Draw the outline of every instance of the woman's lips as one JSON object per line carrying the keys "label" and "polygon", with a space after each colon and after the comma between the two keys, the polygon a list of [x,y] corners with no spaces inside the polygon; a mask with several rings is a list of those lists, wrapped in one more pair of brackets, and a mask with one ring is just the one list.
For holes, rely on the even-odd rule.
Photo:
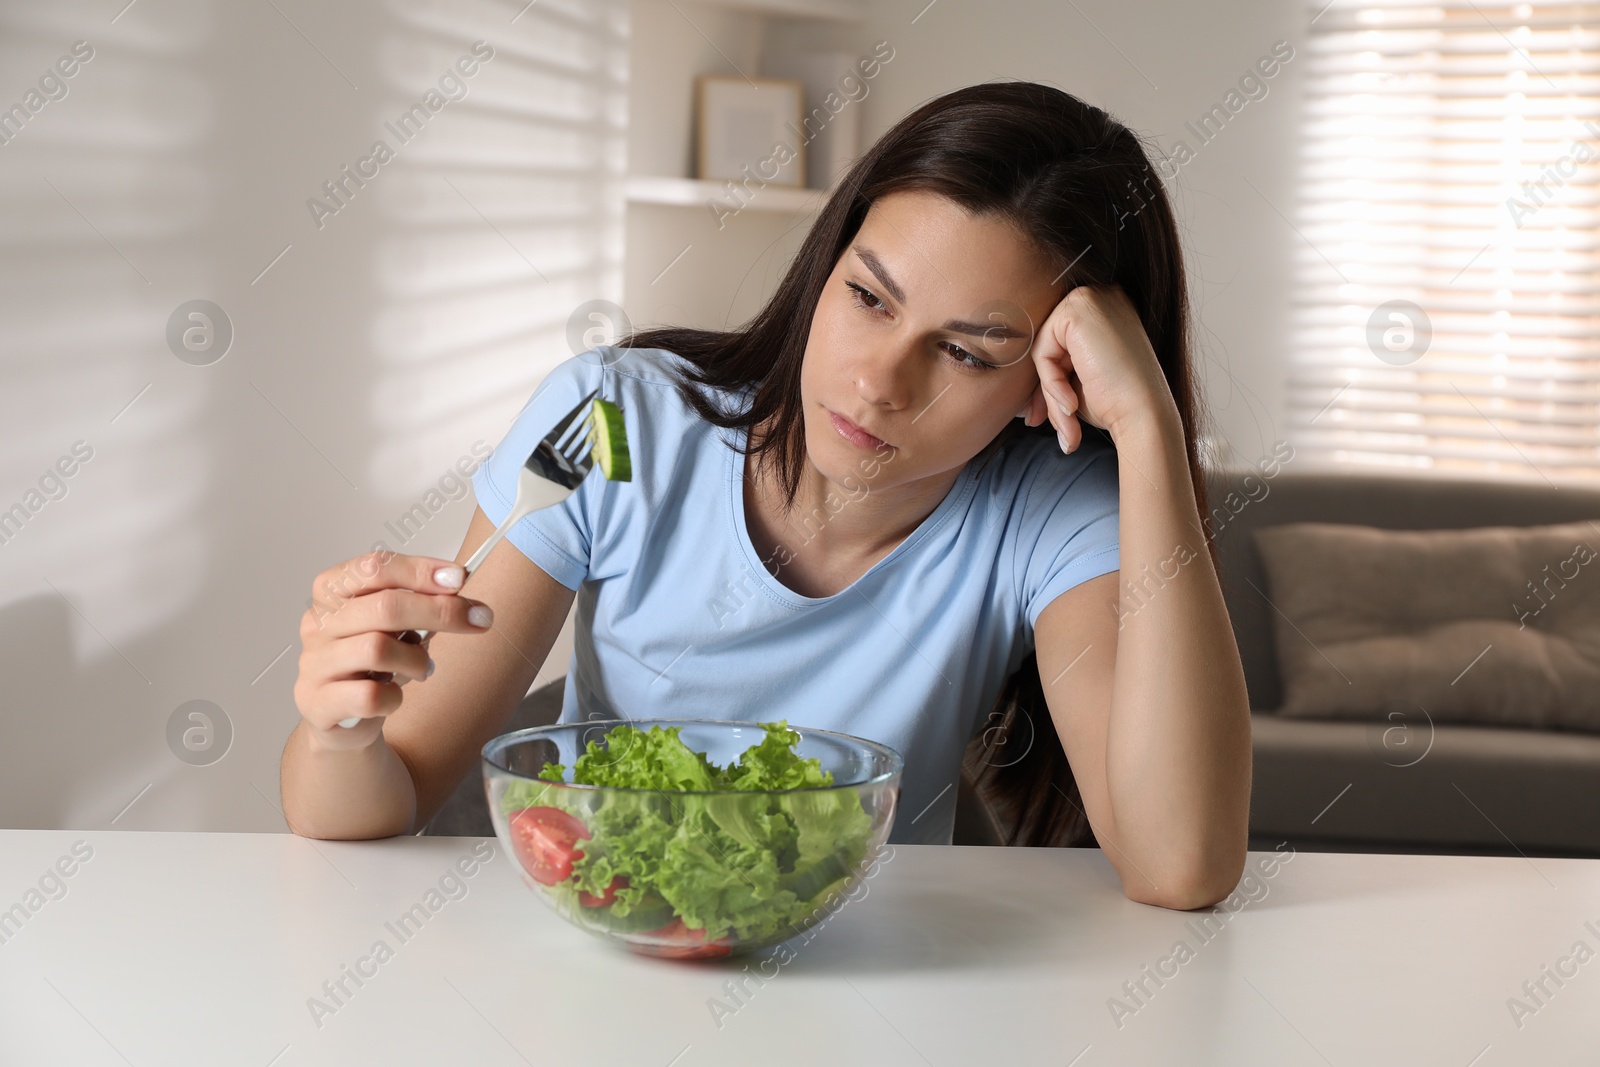
{"label": "woman's lips", "polygon": [[876,451],[886,447],[893,447],[868,432],[856,424],[828,409],[830,418],[841,437],[858,447]]}

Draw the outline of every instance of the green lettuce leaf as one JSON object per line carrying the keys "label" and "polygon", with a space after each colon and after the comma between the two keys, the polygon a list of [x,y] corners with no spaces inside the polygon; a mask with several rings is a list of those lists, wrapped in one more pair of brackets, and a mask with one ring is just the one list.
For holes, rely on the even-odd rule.
{"label": "green lettuce leaf", "polygon": [[[800,735],[781,721],[762,724],[766,735],[728,767],[721,767],[679,740],[679,726],[641,730],[624,723],[610,729],[603,740],[592,740],[573,763],[572,783],[651,791],[627,793],[566,789],[545,783],[566,782],[567,767],[551,762],[539,774],[540,781],[517,781],[507,788],[500,802],[504,812],[545,803],[580,816],[593,834],[564,887],[601,895],[618,875],[629,879],[606,911],[624,919],[637,907],[658,907],[664,899],[690,929],[706,929],[706,936],[766,939],[797,927],[864,857],[872,823],[853,788],[828,789],[833,779],[816,758],[803,759],[792,750]],[[753,792],[773,793],[763,799],[748,795]]]}

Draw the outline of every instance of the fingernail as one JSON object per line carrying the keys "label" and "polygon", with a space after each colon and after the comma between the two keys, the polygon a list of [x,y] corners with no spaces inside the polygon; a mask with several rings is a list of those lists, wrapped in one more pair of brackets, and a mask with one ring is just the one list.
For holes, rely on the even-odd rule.
{"label": "fingernail", "polygon": [[464,581],[464,570],[460,565],[441,567],[435,571],[433,577],[437,584],[451,588],[460,588]]}
{"label": "fingernail", "polygon": [[428,661],[426,672],[423,676],[423,680],[425,680],[433,675],[435,668],[435,661],[430,657]]}
{"label": "fingernail", "polygon": [[1058,431],[1058,441],[1063,452],[1070,454],[1071,450],[1068,444],[1063,432]]}
{"label": "fingernail", "polygon": [[486,628],[490,626],[493,618],[493,613],[487,605],[474,605],[468,612],[468,621],[475,626]]}

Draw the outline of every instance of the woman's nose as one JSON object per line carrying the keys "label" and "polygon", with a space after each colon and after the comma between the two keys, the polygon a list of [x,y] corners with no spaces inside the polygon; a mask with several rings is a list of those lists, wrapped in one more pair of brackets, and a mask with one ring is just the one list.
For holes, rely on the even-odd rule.
{"label": "woman's nose", "polygon": [[914,355],[903,346],[891,346],[871,353],[858,364],[855,377],[858,395],[870,405],[898,409],[907,406],[914,391],[916,371]]}

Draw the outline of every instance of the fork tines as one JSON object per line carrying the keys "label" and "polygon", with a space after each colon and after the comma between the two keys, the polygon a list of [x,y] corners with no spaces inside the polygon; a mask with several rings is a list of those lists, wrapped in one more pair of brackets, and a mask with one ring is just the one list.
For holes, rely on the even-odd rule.
{"label": "fork tines", "polygon": [[[591,403],[598,395],[600,389],[596,388],[579,400],[572,410],[545,435],[529,456],[524,465],[542,477],[572,487],[586,475],[591,467],[592,437],[584,439],[584,431],[592,422]],[[591,409],[589,417],[579,421],[577,417],[587,409]]]}

